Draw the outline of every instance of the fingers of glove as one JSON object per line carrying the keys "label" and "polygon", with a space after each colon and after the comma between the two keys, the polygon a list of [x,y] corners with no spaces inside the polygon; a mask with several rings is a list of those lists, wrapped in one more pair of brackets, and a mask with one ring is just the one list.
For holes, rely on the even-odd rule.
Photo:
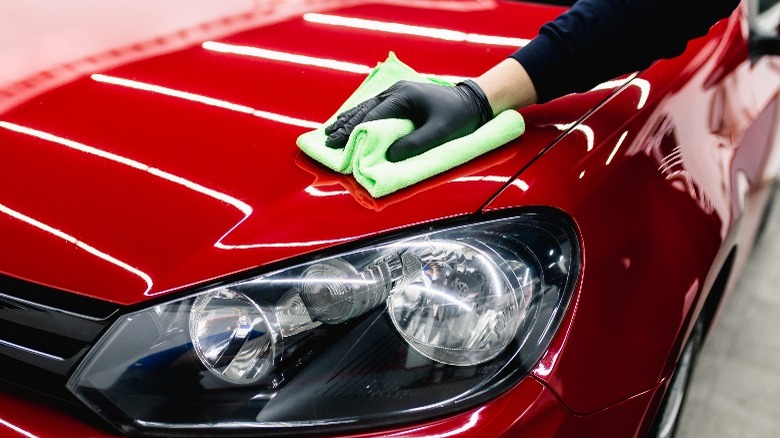
{"label": "fingers of glove", "polygon": [[428,123],[423,125],[409,134],[396,140],[386,151],[386,159],[391,162],[396,162],[421,154],[450,140],[447,131],[443,131],[436,125]]}
{"label": "fingers of glove", "polygon": [[325,128],[325,134],[329,135],[337,130],[356,113],[364,102],[345,111],[344,111],[338,115],[336,120]]}
{"label": "fingers of glove", "polygon": [[397,95],[390,95],[364,116],[361,122],[366,122],[383,119],[400,118],[413,119],[411,109],[405,103],[405,99],[396,94]]}
{"label": "fingers of glove", "polygon": [[377,96],[366,100],[355,106],[339,114],[336,120],[325,128],[326,135],[329,135],[335,132],[356,115],[360,111],[365,107],[370,107],[369,110],[377,105],[389,95],[396,91],[405,81],[399,81],[394,84]]}
{"label": "fingers of glove", "polygon": [[410,81],[401,80],[396,82],[381,93],[377,96],[383,100],[389,96],[395,93],[407,83]]}
{"label": "fingers of glove", "polygon": [[365,101],[353,108],[339,115],[336,121],[330,126],[326,128],[326,134],[328,134],[326,141],[326,146],[333,148],[341,148],[345,146],[351,133],[358,124],[362,122],[367,113],[374,109],[378,105],[382,102],[381,97],[375,97]]}

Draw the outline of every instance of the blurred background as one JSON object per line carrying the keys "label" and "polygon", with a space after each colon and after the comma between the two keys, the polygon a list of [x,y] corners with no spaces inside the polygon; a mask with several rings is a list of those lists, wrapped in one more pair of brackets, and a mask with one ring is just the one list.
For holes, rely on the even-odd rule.
{"label": "blurred background", "polygon": [[251,0],[209,1],[205,0],[117,0],[108,2],[97,0],[76,0],[64,2],[55,2],[44,0],[26,0],[22,2],[0,1],[0,14],[3,18],[3,25],[0,30],[0,87],[22,79],[31,72],[45,70],[65,62],[69,62],[115,48],[173,33],[179,30],[233,15],[253,10],[255,1]]}
{"label": "blurred background", "polygon": [[755,248],[736,288],[704,345],[693,375],[693,379],[678,433],[680,437],[780,437],[780,317],[780,234],[780,214],[776,192],[775,201],[764,235]]}

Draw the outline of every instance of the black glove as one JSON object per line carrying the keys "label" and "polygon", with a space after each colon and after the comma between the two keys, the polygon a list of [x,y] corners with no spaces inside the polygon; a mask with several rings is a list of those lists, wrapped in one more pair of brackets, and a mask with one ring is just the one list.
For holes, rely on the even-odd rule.
{"label": "black glove", "polygon": [[331,148],[340,148],[345,146],[349,136],[355,127],[360,123],[380,119],[395,118],[410,119],[416,128],[413,132],[396,140],[386,152],[386,158],[393,163],[417,155],[451,140],[470,134],[493,117],[492,109],[484,92],[474,81],[466,80],[453,87],[426,83],[399,81],[381,94],[365,101],[355,107],[340,114],[334,123],[327,127],[325,131],[328,136],[326,145]]}

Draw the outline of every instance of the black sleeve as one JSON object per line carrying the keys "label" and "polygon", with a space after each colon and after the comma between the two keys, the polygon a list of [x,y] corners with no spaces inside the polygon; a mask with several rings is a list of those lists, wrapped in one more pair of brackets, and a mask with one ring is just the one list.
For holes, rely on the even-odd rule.
{"label": "black sleeve", "polygon": [[579,0],[565,13],[542,27],[538,36],[527,45],[511,55],[526,69],[536,89],[540,104],[569,93],[586,91],[604,81],[626,73],[644,69],[657,59],[677,56],[683,52],[689,40],[707,33],[711,26],[731,13],[738,4],[740,0]]}

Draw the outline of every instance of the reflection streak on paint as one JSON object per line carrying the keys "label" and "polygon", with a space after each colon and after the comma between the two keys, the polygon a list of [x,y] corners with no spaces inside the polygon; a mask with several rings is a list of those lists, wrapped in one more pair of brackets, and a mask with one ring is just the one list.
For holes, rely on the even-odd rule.
{"label": "reflection streak on paint", "polygon": [[[239,55],[291,63],[308,66],[313,66],[352,73],[359,74],[368,74],[374,69],[367,65],[335,60],[326,58],[321,58],[266,49],[250,46],[229,44],[220,42],[207,41],[202,44],[203,49],[216,52]],[[466,77],[428,73],[421,73],[422,76],[436,78],[448,81],[454,83],[467,79]]]}
{"label": "reflection streak on paint", "polygon": [[311,65],[331,69],[361,74],[367,74],[373,69],[365,65],[335,60],[288,53],[249,46],[235,45],[222,43],[211,41],[207,41],[202,44],[203,49],[213,51],[248,56],[305,65]]}
{"label": "reflection streak on paint", "polygon": [[[248,244],[226,245],[219,242],[213,246],[222,249],[246,249],[269,248],[287,248],[308,247],[347,242],[370,236],[375,236],[375,233],[367,233],[363,234],[341,238],[320,240],[314,240],[302,242],[266,243]],[[225,235],[227,235],[240,224],[239,223]]]}
{"label": "reflection streak on paint", "polygon": [[183,99],[229,110],[252,115],[274,121],[291,125],[314,129],[320,127],[321,123],[291,117],[280,114],[259,110],[243,105],[237,104],[223,100],[188,92],[186,92],[148,83],[111,76],[100,74],[94,74],[90,77],[96,81],[160,94]]}
{"label": "reflection streak on paint", "polygon": [[[190,180],[172,174],[140,162],[70,140],[45,132],[4,121],[0,121],[0,127],[62,145],[78,151],[103,158],[147,173],[192,190],[230,205],[245,215],[233,226],[219,238],[214,247],[227,250],[240,249],[309,247],[350,241],[369,236],[374,234],[369,233],[341,238],[300,242],[266,243],[235,245],[223,244],[223,240],[251,216],[253,209],[246,203],[224,193],[203,186]],[[166,291],[159,291],[151,294],[152,279],[145,273],[89,245],[62,231],[3,206],[0,203],[0,211],[32,225],[57,237],[74,244],[80,248],[98,257],[137,275],[147,283],[146,295],[153,296]]]}
{"label": "reflection streak on paint", "polygon": [[106,83],[170,96],[188,100],[233,111],[249,114],[253,113],[254,109],[250,107],[233,103],[226,101],[196,94],[182,91],[138,81],[100,74],[92,74],[91,78],[98,82]]}
{"label": "reflection streak on paint", "polygon": [[21,133],[61,145],[85,153],[109,160],[147,173],[185,187],[231,205],[246,215],[251,214],[252,208],[247,204],[226,194],[203,186],[194,182],[138,161],[109,152],[71,140],[66,139],[46,132],[0,120],[0,127],[16,132]]}
{"label": "reflection streak on paint", "polygon": [[561,353],[557,350],[549,361],[544,360],[539,362],[536,369],[533,370],[533,374],[538,375],[544,377],[549,375],[551,371],[553,366],[557,361],[558,355]]}
{"label": "reflection streak on paint", "polygon": [[527,39],[469,33],[446,29],[426,27],[399,23],[363,19],[315,13],[308,13],[303,16],[304,21],[320,24],[348,27],[374,31],[418,36],[457,42],[466,42],[478,44],[520,47],[528,44],[531,41]]}
{"label": "reflection streak on paint", "polygon": [[[460,177],[451,181],[454,182],[462,182],[485,181],[502,183],[506,183],[510,181],[511,177],[492,175],[487,175],[483,176],[474,176]],[[529,190],[529,185],[521,179],[516,179],[511,182],[511,184],[519,188],[520,190],[525,191]]]}
{"label": "reflection streak on paint", "polygon": [[[334,239],[320,240],[301,242],[265,243],[237,245],[227,245],[222,242],[228,235],[245,221],[253,212],[253,208],[244,202],[224,193],[208,188],[189,180],[158,169],[137,161],[111,153],[48,133],[8,122],[0,121],[0,126],[13,131],[29,135],[49,141],[122,164],[148,173],[228,204],[242,212],[244,216],[215,243],[214,247],[227,250],[234,249],[272,248],[289,247],[306,247],[345,242],[373,235],[371,233]],[[72,237],[53,228],[49,227],[46,231],[54,234],[61,238]]]}
{"label": "reflection streak on paint", "polygon": [[640,92],[640,97],[636,109],[640,109],[643,108],[647,101],[650,91],[650,83],[646,80],[641,78],[637,78],[637,73],[634,73],[624,79],[619,79],[607,81],[600,84],[593,88],[591,91],[605,90],[618,88],[628,83],[628,86],[634,86],[638,88]]}
{"label": "reflection streak on paint", "polygon": [[570,129],[574,131],[580,131],[585,135],[587,143],[587,151],[591,151],[593,149],[595,140],[595,134],[593,130],[588,126],[584,124],[576,122],[564,124],[554,124],[553,126],[561,131],[567,131]]}
{"label": "reflection streak on paint", "polygon": [[445,438],[460,435],[475,427],[478,424],[480,416],[485,407],[482,407],[470,415],[467,421],[461,426],[446,432],[434,434],[429,434],[425,432],[426,427],[423,427],[401,432],[396,434],[388,435],[391,436],[407,436],[412,434],[415,432],[423,432],[424,436],[428,438]]}
{"label": "reflection streak on paint", "polygon": [[661,162],[659,167],[659,171],[663,173],[668,172],[672,168],[678,165],[682,164],[682,159],[681,146],[679,145],[672,150],[670,154],[665,157]]}
{"label": "reflection streak on paint", "polygon": [[616,145],[609,156],[606,162],[606,165],[609,165],[613,159],[622,144],[626,137],[628,133],[628,131],[624,131],[616,144]]}
{"label": "reflection streak on paint", "polygon": [[453,182],[464,182],[483,181],[496,182],[501,183],[505,183],[509,181],[509,177],[493,175],[486,175],[484,176],[472,176],[460,177],[453,180]]}
{"label": "reflection streak on paint", "polygon": [[313,196],[320,197],[325,197],[341,195],[347,195],[351,193],[347,190],[329,191],[324,191],[312,186],[308,186],[303,190],[307,193]]}
{"label": "reflection streak on paint", "polygon": [[529,188],[529,186],[524,180],[520,179],[515,179],[512,183],[512,185],[514,185],[523,191],[527,191]]}
{"label": "reflection streak on paint", "polygon": [[0,203],[0,212],[34,227],[67,242],[75,245],[79,248],[138,277],[142,279],[147,285],[145,293],[149,292],[153,283],[151,277],[144,272],[94,247],[79,240],[73,236],[24,214],[10,208]]}
{"label": "reflection streak on paint", "polygon": [[13,424],[2,419],[0,419],[0,423],[8,428],[13,430],[18,433],[28,438],[39,438],[38,436]]}

